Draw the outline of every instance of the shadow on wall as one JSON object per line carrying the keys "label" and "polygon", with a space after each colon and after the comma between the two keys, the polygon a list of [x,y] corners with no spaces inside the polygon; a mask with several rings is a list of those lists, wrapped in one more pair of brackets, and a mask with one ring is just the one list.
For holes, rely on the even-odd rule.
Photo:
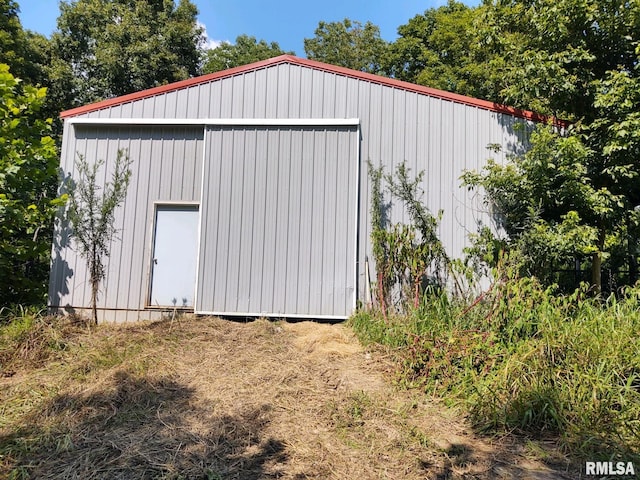
{"label": "shadow on wall", "polygon": [[215,408],[198,403],[194,389],[163,376],[157,377],[141,376],[121,369],[91,393],[64,393],[55,398],[25,425],[0,437],[0,452],[25,452],[21,459],[8,457],[9,464],[0,465],[0,477],[3,467],[22,471],[34,478],[153,478],[225,478],[254,480],[279,477],[288,458],[283,441],[265,435],[264,431],[270,422],[268,405],[241,409],[234,415],[215,415]]}
{"label": "shadow on wall", "polygon": [[[73,276],[74,272],[70,267],[63,255],[63,250],[70,248],[71,238],[71,227],[66,216],[66,208],[60,207],[56,215],[54,222],[54,228],[49,287],[49,307],[60,307],[63,297],[70,293],[69,286],[69,279]],[[59,194],[69,194],[75,185],[70,173],[66,174],[61,168],[59,172],[60,183]]]}
{"label": "shadow on wall", "polygon": [[504,134],[508,137],[503,145],[503,149],[506,160],[513,156],[521,156],[530,148],[529,139],[538,124],[527,120],[514,117],[510,115],[502,114],[498,114],[498,124],[502,127]]}

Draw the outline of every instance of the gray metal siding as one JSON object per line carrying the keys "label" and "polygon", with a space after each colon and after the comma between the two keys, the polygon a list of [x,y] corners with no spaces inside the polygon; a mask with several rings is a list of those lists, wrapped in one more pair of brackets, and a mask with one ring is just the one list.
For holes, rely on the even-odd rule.
{"label": "gray metal siding", "polygon": [[207,130],[201,234],[196,312],[346,317],[354,309],[356,196],[358,137],[356,128],[296,127],[212,128]]}
{"label": "gray metal siding", "polygon": [[[150,262],[150,233],[153,221],[153,201],[199,201],[200,196],[203,128],[135,127],[95,127],[67,125],[62,156],[62,168],[65,175],[75,176],[74,158],[81,153],[89,163],[104,158],[105,166],[101,169],[99,182],[102,187],[111,174],[118,149],[126,149],[133,161],[131,181],[124,205],[116,211],[116,224],[121,232],[111,243],[111,253],[107,262],[107,274],[100,296],[100,307],[110,309],[137,310],[144,307],[148,293],[148,274]],[[56,238],[62,239],[63,246],[71,247],[59,249],[54,245],[50,286],[50,306],[60,306],[85,307],[89,305],[90,295],[85,261],[67,241],[68,231],[58,225]]]}
{"label": "gray metal siding", "polygon": [[[404,160],[414,173],[425,171],[423,198],[432,212],[444,211],[439,234],[450,256],[459,256],[479,222],[491,224],[480,194],[461,188],[460,176],[465,169],[481,170],[489,157],[503,163],[510,154],[523,152],[533,124],[515,117],[337,74],[292,64],[279,64],[84,115],[96,118],[357,118],[361,121],[359,222],[358,235],[359,293],[364,291],[363,265],[366,256],[370,257],[370,189],[366,161],[383,166],[389,174]],[[301,283],[294,297],[274,287],[274,282],[255,272],[267,271],[275,279],[284,274],[286,278],[309,277],[325,264],[325,257],[307,257],[309,246],[327,220],[311,219],[315,207],[311,201],[300,202],[310,190],[319,196],[321,187],[311,167],[320,169],[322,150],[311,143],[307,130],[299,134],[275,133],[257,129],[234,130],[212,129],[207,145],[204,202],[207,213],[202,220],[201,265],[197,299],[202,310],[298,312],[311,312],[318,304],[315,294]],[[162,134],[171,144],[174,129],[154,130],[154,144],[133,139],[162,165],[144,172],[145,177],[138,179],[141,198],[134,208],[136,219],[150,220],[142,205],[153,197],[192,198],[166,189],[180,189],[198,183],[200,163],[182,163],[180,154],[158,145]],[[102,128],[101,140],[72,139],[73,129],[64,138],[70,152],[83,147],[86,152],[114,150],[106,137],[114,131]],[[335,187],[322,184],[322,198],[333,198],[339,210],[352,200]],[[387,197],[391,222],[408,221],[403,206]],[[269,254],[284,241],[289,253],[284,264]],[[140,309],[141,289],[136,285],[126,304]],[[264,207],[272,202],[288,211],[267,212]],[[499,153],[490,152],[486,147],[491,143],[503,146]],[[122,273],[146,278],[146,263],[141,271]],[[291,215],[300,217],[300,226],[292,230]],[[287,214],[288,230],[276,228]],[[115,295],[108,294],[109,305],[121,304]],[[312,163],[295,163],[294,158],[312,158]],[[79,276],[72,288],[83,290]],[[125,287],[109,285],[109,290],[118,292]],[[77,304],[75,293],[64,298]],[[219,222],[226,226],[222,233],[216,231]],[[347,149],[356,148],[350,135]],[[86,303],[87,296],[84,292],[77,298]],[[332,281],[322,270],[323,282]],[[260,158],[262,163],[251,164],[253,157]],[[176,183],[182,174],[184,185]],[[249,294],[240,290],[248,285]],[[124,142],[125,128],[119,138]]]}

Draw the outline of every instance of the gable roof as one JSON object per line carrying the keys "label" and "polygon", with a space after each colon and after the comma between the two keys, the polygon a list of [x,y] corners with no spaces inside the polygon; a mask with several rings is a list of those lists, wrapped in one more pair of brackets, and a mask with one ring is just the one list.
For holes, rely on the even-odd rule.
{"label": "gable roof", "polygon": [[61,112],[60,117],[64,119],[127,103],[226,78],[252,71],[281,64],[290,64],[309,68],[369,82],[475,107],[538,122],[546,122],[550,120],[557,124],[562,125],[566,122],[540,114],[503,105],[488,101],[415,84],[390,78],[302,58],[291,55],[283,55],[273,58],[238,67],[177,82],[86,105]]}

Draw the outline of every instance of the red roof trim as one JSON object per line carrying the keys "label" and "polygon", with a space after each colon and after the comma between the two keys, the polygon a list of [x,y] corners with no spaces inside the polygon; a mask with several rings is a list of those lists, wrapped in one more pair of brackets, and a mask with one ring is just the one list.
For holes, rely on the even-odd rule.
{"label": "red roof trim", "polygon": [[282,55],[277,57],[254,63],[157,87],[87,105],[61,112],[59,117],[66,118],[76,116],[154,96],[214,81],[271,66],[287,63],[306,67],[387,86],[479,108],[491,111],[510,115],[538,122],[546,122],[550,120],[555,124],[561,126],[567,126],[569,122],[492,102],[389,78],[289,55]]}

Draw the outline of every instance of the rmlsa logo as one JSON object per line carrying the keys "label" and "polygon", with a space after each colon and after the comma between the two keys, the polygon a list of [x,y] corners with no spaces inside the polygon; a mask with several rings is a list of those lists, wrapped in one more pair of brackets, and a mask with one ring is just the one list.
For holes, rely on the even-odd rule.
{"label": "rmlsa logo", "polygon": [[635,475],[634,466],[632,462],[586,462],[586,468],[585,475],[623,475],[625,476],[630,475]]}

